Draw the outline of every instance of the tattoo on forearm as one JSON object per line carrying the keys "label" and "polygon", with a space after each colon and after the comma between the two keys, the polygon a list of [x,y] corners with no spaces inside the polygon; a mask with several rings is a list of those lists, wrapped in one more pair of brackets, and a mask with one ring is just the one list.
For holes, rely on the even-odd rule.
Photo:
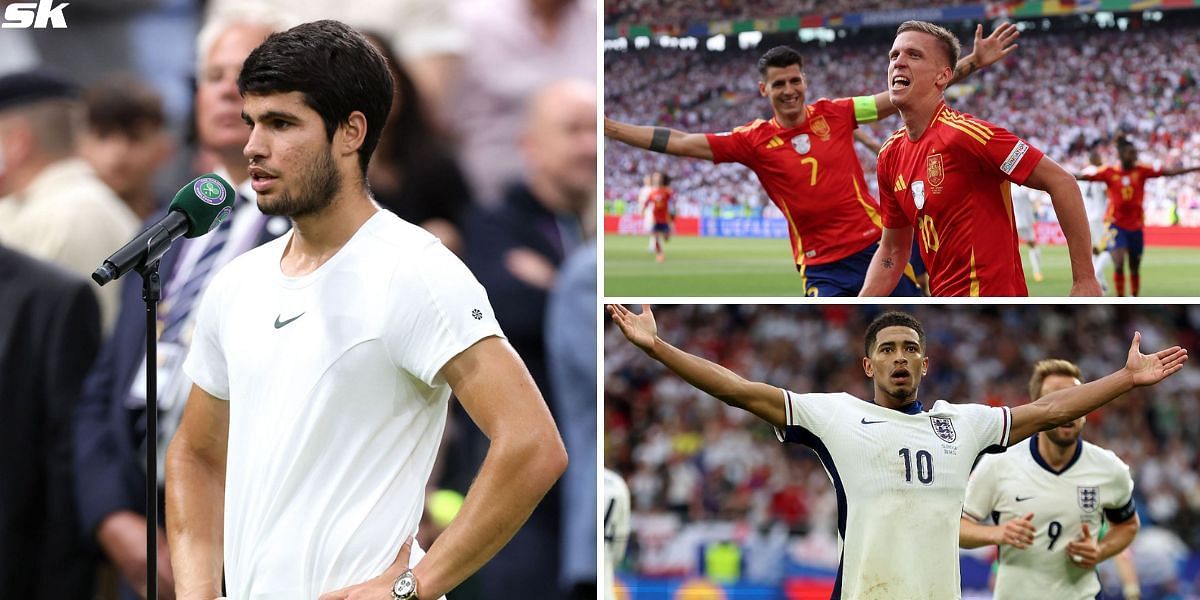
{"label": "tattoo on forearm", "polygon": [[961,81],[976,71],[978,67],[973,60],[968,62],[964,65],[959,67],[956,71],[954,81]]}
{"label": "tattoo on forearm", "polygon": [[885,269],[892,269],[894,266],[894,262],[892,258],[884,258],[882,264]]}
{"label": "tattoo on forearm", "polygon": [[662,153],[662,152],[666,152],[668,142],[670,135],[670,130],[663,127],[656,127],[654,130],[653,136],[649,146],[649,150]]}

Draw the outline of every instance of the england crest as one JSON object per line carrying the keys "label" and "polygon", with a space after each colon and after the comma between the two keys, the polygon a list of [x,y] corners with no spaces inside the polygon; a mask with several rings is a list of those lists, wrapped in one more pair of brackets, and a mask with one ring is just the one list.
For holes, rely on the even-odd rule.
{"label": "england crest", "polygon": [[935,417],[931,416],[930,419],[934,433],[944,442],[951,443],[956,440],[956,433],[950,417]]}
{"label": "england crest", "polygon": [[1084,512],[1091,513],[1096,510],[1098,502],[1098,488],[1095,486],[1077,486],[1078,494],[1078,503],[1080,507]]}
{"label": "england crest", "polygon": [[808,134],[801,134],[791,138],[791,143],[795,151],[799,154],[805,154],[809,152],[811,148],[811,143]]}
{"label": "england crest", "polygon": [[925,202],[925,196],[924,192],[925,190],[923,181],[918,180],[912,183],[911,188],[914,203],[917,210],[921,210]]}

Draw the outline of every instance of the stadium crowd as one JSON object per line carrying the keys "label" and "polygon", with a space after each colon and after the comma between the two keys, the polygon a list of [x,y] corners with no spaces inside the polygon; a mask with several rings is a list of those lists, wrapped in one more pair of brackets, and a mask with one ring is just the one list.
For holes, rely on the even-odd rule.
{"label": "stadium crowd", "polygon": [[[1200,165],[1200,115],[1193,109],[1200,101],[1200,69],[1193,59],[1200,51],[1195,28],[1161,30],[1026,31],[1019,40],[1020,47],[1011,57],[973,76],[946,94],[954,107],[998,124],[1025,138],[1075,173],[1085,169],[1090,148],[1096,147],[1105,163],[1117,164],[1113,139],[1125,132],[1139,148],[1141,162],[1162,168]],[[774,43],[764,41],[755,49],[719,52],[670,50],[612,51],[605,52],[605,112],[614,119],[641,124],[659,124],[694,132],[723,132],[770,114],[769,104],[758,96],[755,60]],[[656,170],[671,174],[680,215],[697,216],[720,204],[741,204],[753,210],[770,204],[750,170],[649,153],[611,142],[605,148],[605,201],[635,198],[643,175]],[[809,100],[876,93],[883,90],[890,39],[862,41],[850,36],[822,46],[795,44],[804,56]],[[1146,184],[1148,224],[1200,224],[1200,175],[1152,179]],[[860,143],[858,153],[873,195],[876,191],[874,155]],[[902,125],[898,117],[864,127],[880,141]],[[764,214],[778,216],[772,207]]]}
{"label": "stadium crowd", "polygon": [[953,6],[978,3],[970,0],[949,0],[932,3],[919,0],[837,0],[830,2],[811,0],[788,2],[781,0],[756,0],[752,2],[739,2],[735,0],[704,0],[700,2],[681,0],[658,1],[650,0],[618,0],[605,3],[605,25],[688,23],[699,21],[722,19],[756,19],[856,12],[881,11],[926,7],[932,4],[943,6]]}
{"label": "stadium crowd", "polygon": [[[143,360],[145,325],[140,278],[132,274],[101,289],[87,277],[100,262],[160,215],[182,183],[210,170],[230,178],[240,200],[222,233],[178,242],[163,259],[159,333],[168,321],[189,332],[159,343],[160,360],[171,343],[189,343],[193,303],[204,291],[206,279],[238,254],[289,231],[289,219],[259,213],[246,172],[250,128],[241,121],[237,76],[247,55],[272,32],[323,18],[341,20],[365,33],[388,60],[397,89],[382,137],[366,175],[378,205],[426,229],[463,260],[485,289],[505,336],[523,360],[558,423],[572,466],[503,551],[449,596],[452,600],[491,597],[488,589],[521,589],[531,597],[568,600],[595,597],[595,529],[586,505],[595,501],[595,389],[578,383],[595,380],[595,344],[577,343],[595,331],[596,0],[378,0],[348,3],[325,0],[130,0],[56,6],[65,27],[6,28],[0,38],[0,309],[0,414],[0,489],[0,597],[132,599],[146,594],[145,447],[157,444],[160,501],[163,490],[163,457],[185,401],[160,367],[159,439],[147,439]],[[461,406],[451,399],[445,434],[426,496],[461,500],[479,470],[490,443]],[[164,598],[175,597],[160,509],[159,590]],[[427,549],[455,511],[428,511],[418,538]]]}
{"label": "stadium crowd", "polygon": [[[604,374],[605,464],[625,476],[631,491],[636,549],[628,564],[635,573],[680,575],[680,565],[694,565],[695,553],[670,554],[671,539],[738,541],[751,553],[785,531],[787,554],[795,561],[836,566],[836,502],[832,486],[815,455],[805,447],[779,443],[768,425],[699,391],[640,353],[610,321],[606,326]],[[1080,305],[965,307],[923,306],[906,309],[926,326],[930,369],[918,396],[928,407],[935,399],[1012,407],[1028,401],[1027,383],[1035,362],[1052,356],[1077,362],[1086,378],[1096,378],[1123,367],[1133,330],[1142,331],[1143,348],[1155,349],[1177,344],[1193,349],[1200,341],[1200,307],[1179,305],[1158,307]],[[845,392],[870,399],[872,383],[862,374],[862,330],[884,307],[832,305],[820,306],[655,306],[660,337],[686,351],[720,363],[744,377],[799,392]],[[1200,548],[1200,371],[1189,365],[1181,375],[1149,391],[1137,390],[1089,416],[1082,437],[1115,452],[1130,466],[1136,483],[1135,497],[1145,532],[1154,528],[1179,538],[1193,553]]]}

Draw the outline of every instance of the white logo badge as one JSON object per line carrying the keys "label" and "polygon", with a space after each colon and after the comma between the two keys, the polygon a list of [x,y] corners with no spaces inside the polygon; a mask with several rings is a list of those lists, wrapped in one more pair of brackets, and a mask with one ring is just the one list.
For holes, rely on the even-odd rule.
{"label": "white logo badge", "polygon": [[915,206],[917,210],[921,210],[925,202],[924,187],[924,182],[919,180],[913,182],[911,185],[911,189]]}
{"label": "white logo badge", "polygon": [[0,28],[27,29],[44,29],[48,27],[56,29],[66,29],[67,25],[63,10],[71,3],[53,4],[54,0],[40,0],[36,2],[16,2],[8,5],[4,12],[4,22],[0,24]]}
{"label": "white logo badge", "polygon": [[798,154],[807,154],[811,148],[810,140],[808,134],[801,134],[792,138],[791,142],[794,149]]}

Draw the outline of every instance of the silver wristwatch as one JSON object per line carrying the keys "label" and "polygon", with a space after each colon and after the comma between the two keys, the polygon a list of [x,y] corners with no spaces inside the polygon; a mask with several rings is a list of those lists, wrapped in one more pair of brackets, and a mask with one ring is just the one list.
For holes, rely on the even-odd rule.
{"label": "silver wristwatch", "polygon": [[391,592],[393,600],[418,600],[417,593],[417,581],[414,574],[411,570],[407,570],[394,580]]}

